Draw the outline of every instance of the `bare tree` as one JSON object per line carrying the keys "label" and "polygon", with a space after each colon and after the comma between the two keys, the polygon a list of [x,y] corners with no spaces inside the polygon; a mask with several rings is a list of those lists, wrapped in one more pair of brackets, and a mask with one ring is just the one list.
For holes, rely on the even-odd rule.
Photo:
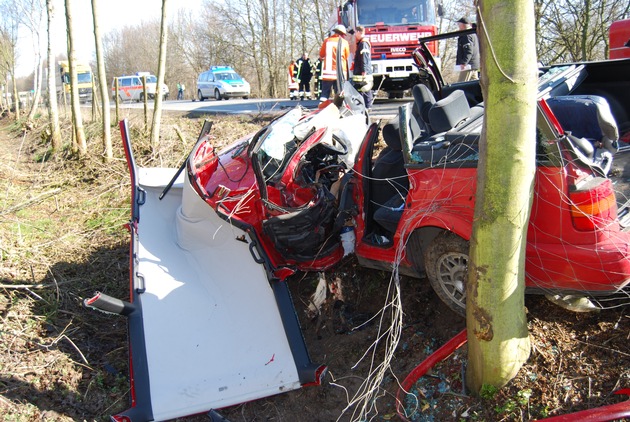
{"label": "bare tree", "polygon": [[30,33],[34,54],[34,68],[33,89],[34,95],[30,110],[26,121],[32,122],[38,109],[41,96],[41,91],[43,71],[43,64],[41,42],[43,19],[43,13],[44,7],[41,0],[23,0],[14,2],[18,10],[18,13],[21,18],[23,26],[27,28]]}
{"label": "bare tree", "polygon": [[18,93],[18,89],[16,77],[16,67],[18,58],[18,52],[17,48],[18,40],[18,31],[20,22],[17,11],[11,1],[5,0],[0,6],[0,17],[3,47],[1,51],[2,54],[0,66],[11,81],[12,89],[12,102],[15,113],[15,119],[19,121],[20,115],[20,102]]}
{"label": "bare tree", "polygon": [[0,72],[2,75],[2,85],[3,97],[0,101],[3,110],[6,109],[10,110],[11,105],[9,89],[9,78],[11,65],[13,57],[10,38],[3,25],[0,29]]}
{"label": "bare tree", "polygon": [[111,124],[109,98],[107,87],[107,80],[105,70],[105,65],[103,59],[103,49],[99,23],[99,17],[98,0],[92,0],[92,7],[94,34],[95,40],[97,64],[98,82],[98,86],[100,90],[102,101],[102,131],[104,152],[105,154],[104,158],[106,162],[111,160],[113,157],[111,135]]}
{"label": "bare tree", "polygon": [[611,22],[628,16],[630,9],[630,3],[626,0],[562,0],[551,2],[540,0],[535,0],[536,20],[537,52],[539,59],[545,63],[596,60],[605,59],[608,51],[608,30]]}
{"label": "bare tree", "polygon": [[191,35],[194,25],[193,15],[191,11],[181,9],[176,12],[174,21],[169,25],[168,38],[167,61],[168,65],[165,78],[168,84],[172,86],[172,93],[177,89],[175,84],[183,82],[188,89],[194,95],[194,88],[198,75],[202,70],[197,67],[194,58],[196,47],[198,40]]}
{"label": "bare tree", "polygon": [[47,75],[48,97],[48,107],[51,135],[51,147],[54,152],[58,150],[61,145],[61,138],[57,99],[55,72],[55,58],[52,49],[52,33],[51,29],[54,16],[54,9],[53,0],[46,0],[47,18],[47,30],[48,34],[47,47]]}
{"label": "bare tree", "polygon": [[153,118],[151,130],[151,144],[154,151],[158,144],[162,110],[162,101],[161,88],[164,81],[166,62],[167,41],[168,37],[167,12],[168,0],[162,0],[161,33],[160,31],[159,46],[159,58],[156,93],[155,98]]}
{"label": "bare tree", "polygon": [[483,386],[503,387],[514,377],[529,357],[530,345],[524,302],[525,282],[525,255],[527,232],[534,186],[535,156],[537,72],[535,56],[534,9],[532,0],[517,0],[510,2],[499,0],[480,0],[477,18],[481,57],[481,84],[485,107],[481,139],[473,230],[470,242],[470,257],[466,295],[466,320],[468,332],[468,354],[467,385],[473,393],[479,394]]}
{"label": "bare tree", "polygon": [[72,11],[72,0],[65,0],[65,11],[67,30],[67,41],[68,59],[70,71],[70,83],[71,99],[72,115],[75,137],[75,141],[73,144],[73,149],[77,149],[80,156],[84,156],[87,152],[87,144],[84,130],[80,105],[79,93],[77,87],[78,83],[78,79],[75,59],[73,22]]}
{"label": "bare tree", "polygon": [[[189,11],[179,10],[169,24],[168,35],[166,81],[174,91],[174,84],[183,80],[192,88],[199,73],[214,65],[231,65],[251,83],[254,95],[276,95],[286,90],[286,68],[291,58],[295,58],[305,51],[312,54],[318,51],[334,12],[335,0],[318,0],[313,3],[290,0],[229,0],[224,3],[206,1],[196,16]],[[160,35],[160,23],[156,21],[144,21],[136,25],[115,30],[103,36],[104,56],[107,65],[106,70],[109,77],[132,73],[142,70],[156,72],[159,45],[155,41]]]}

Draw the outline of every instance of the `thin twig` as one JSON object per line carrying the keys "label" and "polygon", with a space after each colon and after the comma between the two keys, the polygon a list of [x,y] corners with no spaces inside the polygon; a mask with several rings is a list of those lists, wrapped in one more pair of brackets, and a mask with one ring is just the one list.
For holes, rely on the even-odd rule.
{"label": "thin twig", "polygon": [[0,215],[2,215],[15,212],[28,207],[33,204],[39,202],[44,199],[48,197],[56,194],[61,192],[61,188],[56,188],[42,193],[20,204],[14,206],[2,211],[0,211]]}
{"label": "thin twig", "polygon": [[0,288],[7,289],[22,289],[26,290],[31,289],[44,289],[50,287],[56,287],[59,285],[66,284],[70,282],[70,280],[66,280],[68,281],[64,281],[53,283],[41,284],[0,284]]}

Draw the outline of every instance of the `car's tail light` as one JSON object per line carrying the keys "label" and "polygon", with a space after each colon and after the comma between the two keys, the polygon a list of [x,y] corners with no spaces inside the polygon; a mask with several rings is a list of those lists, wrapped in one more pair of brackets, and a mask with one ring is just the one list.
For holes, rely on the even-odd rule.
{"label": "car's tail light", "polygon": [[571,215],[574,227],[578,230],[583,231],[590,231],[604,227],[609,224],[617,218],[617,209],[614,191],[610,179],[596,177],[585,183],[581,188],[569,193]]}

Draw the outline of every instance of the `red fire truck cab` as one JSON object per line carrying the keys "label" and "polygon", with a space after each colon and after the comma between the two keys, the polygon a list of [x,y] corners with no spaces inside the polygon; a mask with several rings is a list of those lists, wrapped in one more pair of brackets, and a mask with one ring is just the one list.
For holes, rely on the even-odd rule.
{"label": "red fire truck cab", "polygon": [[612,23],[609,32],[609,59],[630,58],[630,19],[617,21]]}
{"label": "red fire truck cab", "polygon": [[[413,64],[412,53],[417,47],[419,38],[437,35],[436,17],[437,11],[434,0],[403,0],[387,3],[380,0],[345,0],[339,8],[338,13],[338,22],[346,26],[352,35],[357,26],[361,25],[365,27],[365,34],[371,45],[371,55],[375,89],[379,89],[388,93],[390,98],[401,98],[404,91],[421,82],[418,69]],[[437,58],[437,42],[430,42],[429,48],[433,56]],[[351,49],[355,44],[351,39]]]}

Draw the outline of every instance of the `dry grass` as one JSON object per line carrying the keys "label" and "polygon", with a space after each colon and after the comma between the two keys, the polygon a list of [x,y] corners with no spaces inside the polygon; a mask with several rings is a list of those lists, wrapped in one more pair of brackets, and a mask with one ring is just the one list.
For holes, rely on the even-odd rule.
{"label": "dry grass", "polygon": [[[82,307],[82,300],[98,290],[122,298],[128,297],[128,233],[124,226],[129,218],[129,200],[130,184],[118,127],[111,128],[115,157],[111,163],[103,163],[100,123],[85,123],[89,154],[83,159],[71,154],[69,120],[62,121],[64,147],[53,157],[47,143],[44,118],[29,132],[5,119],[0,128],[0,404],[0,420],[106,420],[111,413],[126,408],[128,400],[126,333],[126,321],[120,317],[97,314]],[[141,114],[127,114],[136,160],[140,166],[179,166],[195,142],[204,119],[163,116],[160,144],[152,151]],[[263,121],[240,117],[214,118],[213,133],[219,146],[260,128]],[[177,136],[176,126],[184,136],[184,142]]]}

